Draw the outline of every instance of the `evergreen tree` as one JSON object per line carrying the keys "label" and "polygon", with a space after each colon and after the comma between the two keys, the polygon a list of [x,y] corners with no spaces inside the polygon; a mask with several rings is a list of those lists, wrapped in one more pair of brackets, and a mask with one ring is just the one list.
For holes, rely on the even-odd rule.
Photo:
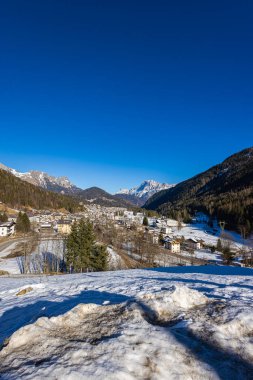
{"label": "evergreen tree", "polygon": [[8,217],[5,211],[4,213],[0,213],[0,222],[7,222],[8,221]]}
{"label": "evergreen tree", "polygon": [[106,247],[102,245],[96,245],[94,232],[92,224],[87,220],[81,219],[79,223],[73,223],[72,230],[66,240],[66,261],[67,267],[70,272],[74,271],[77,272],[83,272],[87,270],[96,270],[98,271],[107,269],[107,254]]}
{"label": "evergreen tree", "polygon": [[78,225],[75,221],[71,228],[71,232],[68,236],[66,240],[66,248],[67,252],[66,257],[66,263],[67,267],[70,272],[75,268],[77,271],[77,259],[79,255],[79,246],[80,246],[79,242],[78,229]]}
{"label": "evergreen tree", "polygon": [[31,227],[29,218],[27,214],[25,213],[24,212],[22,216],[23,222],[23,230],[26,234],[27,233],[30,231]]}
{"label": "evergreen tree", "polygon": [[95,245],[93,248],[91,256],[91,259],[93,263],[93,267],[96,271],[100,271],[107,270],[108,268],[108,254],[105,246],[100,244],[101,245]]}
{"label": "evergreen tree", "polygon": [[148,219],[145,215],[143,219],[143,224],[144,226],[148,226]]}
{"label": "evergreen tree", "polygon": [[225,263],[229,265],[230,264],[231,264],[235,256],[235,255],[231,250],[229,245],[226,245],[223,249],[223,256]]}
{"label": "evergreen tree", "polygon": [[16,223],[16,228],[17,232],[28,233],[30,230],[30,221],[26,213],[19,212]]}

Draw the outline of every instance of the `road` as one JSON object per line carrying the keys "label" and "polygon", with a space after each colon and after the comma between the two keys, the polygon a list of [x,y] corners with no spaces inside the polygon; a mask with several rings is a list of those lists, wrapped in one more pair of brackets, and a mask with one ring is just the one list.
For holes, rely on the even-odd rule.
{"label": "road", "polygon": [[6,256],[16,247],[17,243],[23,242],[27,240],[26,238],[20,237],[18,238],[13,238],[9,240],[1,242],[0,245],[0,257],[4,257]]}

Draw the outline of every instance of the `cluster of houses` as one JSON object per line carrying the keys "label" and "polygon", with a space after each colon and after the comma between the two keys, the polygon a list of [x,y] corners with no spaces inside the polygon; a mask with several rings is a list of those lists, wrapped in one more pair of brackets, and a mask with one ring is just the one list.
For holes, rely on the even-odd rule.
{"label": "cluster of houses", "polygon": [[[184,250],[189,251],[195,251],[203,248],[205,241],[192,237],[185,239],[181,236],[177,236],[178,222],[164,217],[147,217],[147,225],[143,224],[145,213],[131,211],[124,208],[114,207],[106,207],[93,204],[85,205],[85,211],[75,214],[65,213],[61,212],[43,211],[34,210],[27,213],[32,226],[37,232],[44,233],[66,235],[70,233],[73,223],[83,218],[88,218],[93,222],[102,225],[107,225],[109,221],[115,228],[124,229],[130,229],[134,227],[134,229],[148,233],[152,236],[153,244],[158,244],[162,241],[164,248],[168,249],[171,253],[177,254]],[[0,238],[12,236],[15,232],[17,214],[9,215],[8,221],[0,223]],[[252,250],[242,257],[242,262],[246,265],[252,265],[253,261],[253,252]]]}
{"label": "cluster of houses", "polygon": [[68,215],[66,218],[66,215],[60,215],[59,217],[55,218],[44,218],[43,216],[43,219],[39,218],[36,225],[37,231],[41,233],[57,233],[62,235],[66,235],[70,234],[72,226],[73,223],[79,219],[81,219],[81,216],[77,217],[78,216],[72,216]]}
{"label": "cluster of houses", "polygon": [[[163,243],[164,247],[174,253],[180,253],[182,245],[182,238],[173,235],[177,227],[177,222],[163,217],[161,218],[149,217],[147,218],[148,226],[143,226],[143,221],[145,216],[144,212],[136,212],[117,207],[108,207],[92,204],[86,206],[86,210],[78,214],[65,214],[58,212],[53,213],[49,211],[47,212],[40,212],[36,215],[30,216],[30,221],[35,223],[39,232],[49,231],[64,235],[70,234],[71,230],[72,224],[82,218],[88,218],[93,222],[105,225],[110,222],[117,228],[128,229],[134,227],[138,230],[142,231],[145,230],[152,235],[152,240],[154,244],[158,244],[162,235],[163,239]],[[196,250],[202,248],[204,242],[193,238],[183,241],[183,247]]]}

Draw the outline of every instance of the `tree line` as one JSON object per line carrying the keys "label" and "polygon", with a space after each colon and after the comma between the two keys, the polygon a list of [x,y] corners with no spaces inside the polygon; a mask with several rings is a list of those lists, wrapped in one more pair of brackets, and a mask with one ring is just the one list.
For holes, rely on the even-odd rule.
{"label": "tree line", "polygon": [[75,199],[71,197],[48,191],[24,181],[18,178],[4,170],[0,169],[0,201],[14,208],[29,207],[37,209],[58,209],[63,208],[69,211],[69,212],[73,212],[79,208],[79,202]]}
{"label": "tree line", "polygon": [[78,222],[75,222],[72,226],[71,232],[66,239],[66,252],[65,257],[67,269],[70,273],[80,273],[88,271],[105,271],[108,267],[108,255],[107,250],[105,245],[97,243],[92,223],[88,220],[82,219]]}

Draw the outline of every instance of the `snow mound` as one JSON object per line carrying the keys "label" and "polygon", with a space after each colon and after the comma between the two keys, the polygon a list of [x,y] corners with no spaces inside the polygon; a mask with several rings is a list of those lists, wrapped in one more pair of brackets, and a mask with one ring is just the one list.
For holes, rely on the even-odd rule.
{"label": "snow mound", "polygon": [[154,293],[144,295],[140,300],[143,301],[147,308],[153,313],[153,317],[156,313],[156,318],[161,319],[171,318],[183,312],[199,306],[204,305],[209,301],[207,297],[201,293],[195,290],[188,288],[184,286],[172,286],[171,289]]}
{"label": "snow mound", "polygon": [[[115,305],[80,304],[75,307],[66,313],[55,317],[41,317],[34,323],[23,327],[16,331],[11,337],[8,343],[8,350],[12,350],[25,345],[32,341],[35,342],[43,337],[50,336],[50,331],[68,332],[75,335],[78,329],[84,322],[88,322],[90,327],[95,323],[94,320],[104,313],[112,311],[116,309],[121,310],[122,316],[130,317],[141,311],[141,316],[145,318],[147,314],[151,319],[158,320],[169,319],[181,313],[194,307],[208,303],[208,298],[201,293],[183,286],[172,286],[171,289],[151,294],[147,294],[142,297],[137,299],[130,308],[126,307],[126,303]],[[117,319],[110,322],[113,324],[117,325]]]}
{"label": "snow mound", "polygon": [[249,336],[253,336],[253,314],[243,313],[238,314],[235,318],[219,327],[220,331],[222,331],[222,333],[224,333],[229,336],[238,337]]}
{"label": "snow mound", "polygon": [[98,310],[101,306],[94,304],[81,304],[64,314],[57,317],[53,317],[49,318],[45,317],[40,318],[34,323],[23,327],[16,331],[11,337],[8,343],[8,350],[12,350],[18,348],[27,344],[32,341],[41,340],[42,337],[47,335],[51,331],[61,330],[63,332],[72,328],[76,328],[85,317],[90,314],[98,312]]}
{"label": "snow mound", "polygon": [[[6,329],[7,334],[2,334],[3,338],[10,337],[0,352],[0,372],[4,379],[14,379],[21,378],[25,380],[44,379],[94,379],[99,380],[154,379],[158,380],[169,379],[189,380],[194,379],[253,379],[253,348],[252,343],[253,329],[252,296],[253,277],[245,273],[229,273],[225,267],[220,268],[218,274],[216,268],[196,267],[186,268],[166,268],[166,271],[146,270],[122,271],[77,275],[37,278],[2,279],[1,294],[0,328]],[[15,291],[31,285],[34,290],[21,298],[15,296]],[[11,335],[14,325],[22,327]],[[23,320],[21,324],[15,325],[19,317]],[[44,315],[35,322],[34,318]]]}

